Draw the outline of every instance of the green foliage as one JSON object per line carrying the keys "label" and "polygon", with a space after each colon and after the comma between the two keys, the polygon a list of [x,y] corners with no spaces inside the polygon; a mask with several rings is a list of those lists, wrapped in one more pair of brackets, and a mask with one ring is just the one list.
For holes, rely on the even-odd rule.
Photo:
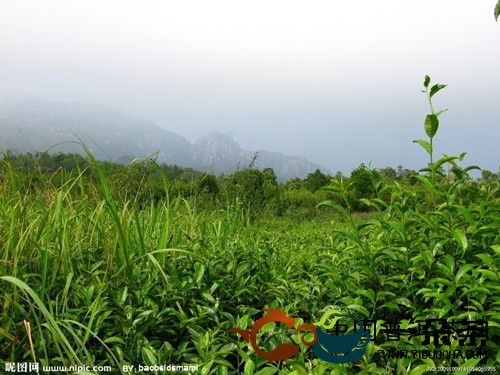
{"label": "green foliage", "polygon": [[[500,265],[498,258],[499,243],[498,220],[500,209],[498,181],[490,181],[484,185],[473,182],[468,173],[477,167],[473,166],[464,168],[458,165],[465,155],[444,156],[433,163],[432,156],[432,141],[438,130],[437,116],[432,109],[431,95],[428,89],[431,80],[427,75],[424,84],[433,114],[426,116],[425,131],[431,141],[424,148],[431,157],[429,166],[422,171],[431,173],[431,180],[422,175],[416,176],[420,186],[419,193],[397,184],[391,188],[389,199],[369,198],[373,191],[364,190],[368,197],[362,201],[382,211],[380,216],[361,225],[355,224],[348,202],[349,188],[342,184],[333,184],[329,188],[345,199],[347,209],[331,201],[322,202],[345,217],[350,224],[348,229],[337,230],[337,243],[344,241],[344,249],[348,249],[352,259],[346,279],[352,274],[357,274],[356,283],[350,287],[367,297],[369,317],[388,321],[396,315],[409,319],[444,318],[448,320],[487,320],[493,329],[488,346],[490,357],[489,363],[494,363],[498,354],[498,344],[500,312],[495,294],[499,285],[499,276],[497,270]],[[400,371],[412,367],[417,371],[419,361],[402,360],[395,371]],[[447,176],[440,171],[445,164],[451,172]],[[434,365],[439,366],[446,364],[443,360],[433,360]],[[362,170],[364,180],[369,181],[367,170]],[[426,199],[415,199],[416,194],[422,194]]]}
{"label": "green foliage", "polygon": [[[304,178],[278,185],[273,171],[247,168],[222,178],[172,166],[157,165],[153,160],[136,161],[126,166],[69,155],[6,155],[0,162],[0,354],[0,369],[7,362],[28,362],[34,354],[41,365],[112,365],[116,371],[124,364],[197,364],[201,374],[355,374],[420,374],[429,366],[495,366],[499,359],[499,236],[500,198],[498,173],[482,171],[482,179],[474,181],[469,174],[475,167],[462,167],[465,154],[434,159],[419,173],[399,167],[375,171],[362,164],[347,179],[339,175],[334,178],[315,172]],[[362,360],[342,366],[321,361],[303,347],[297,358],[281,363],[266,362],[257,357],[250,345],[227,331],[232,327],[248,328],[269,307],[281,308],[307,322],[317,322],[328,307],[361,317],[385,322],[401,318],[405,328],[415,319],[484,320],[489,321],[488,360],[403,359],[383,360],[377,350],[423,348],[420,336],[407,343],[370,344]],[[268,351],[281,342],[278,327],[270,327],[261,344]],[[432,142],[440,129],[432,124],[424,130]],[[431,80],[427,76],[423,82],[430,101]],[[31,323],[32,333],[27,333],[23,320]],[[458,344],[455,339],[446,349],[455,350]],[[443,349],[429,344],[425,349]]]}
{"label": "green foliage", "polygon": [[380,179],[380,174],[375,170],[370,169],[363,164],[362,164],[352,171],[349,180],[349,207],[356,210],[367,210],[368,208],[360,199],[373,198],[376,196],[378,190]]}
{"label": "green foliage", "polygon": [[223,179],[222,184],[223,192],[226,202],[230,205],[238,202],[242,204],[245,209],[251,211],[252,215],[259,212],[264,207],[265,201],[265,191],[264,187],[265,177],[263,172],[254,168],[248,167],[232,174]]}
{"label": "green foliage", "polygon": [[329,183],[331,178],[323,173],[318,169],[317,169],[313,172],[308,174],[307,178],[304,181],[305,187],[309,190],[313,192],[317,191],[328,184]]}

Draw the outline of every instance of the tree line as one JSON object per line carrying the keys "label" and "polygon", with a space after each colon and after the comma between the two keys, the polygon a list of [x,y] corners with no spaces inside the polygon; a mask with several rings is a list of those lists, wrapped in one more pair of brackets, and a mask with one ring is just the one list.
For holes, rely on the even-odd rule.
{"label": "tree line", "polygon": [[[331,200],[360,212],[369,211],[374,208],[365,203],[367,199],[381,198],[388,199],[395,188],[403,186],[414,191],[416,200],[426,198],[419,195],[420,189],[417,179],[418,172],[401,166],[376,169],[361,163],[346,176],[339,172],[333,175],[326,174],[318,169],[310,173],[304,178],[295,178],[282,183],[278,183],[275,172],[271,168],[257,169],[252,162],[247,166],[227,175],[218,176],[175,165],[159,164],[153,159],[135,160],[127,165],[106,161],[98,161],[98,166],[87,158],[78,154],[61,153],[51,154],[47,152],[29,153],[15,155],[10,152],[5,152],[0,165],[1,178],[5,180],[15,172],[17,177],[14,188],[24,193],[47,193],[69,183],[74,178],[79,178],[78,188],[90,196],[100,194],[98,180],[97,167],[103,171],[110,184],[115,199],[120,202],[130,201],[143,205],[161,201],[169,197],[178,196],[188,199],[195,199],[198,205],[211,209],[221,208],[231,204],[240,204],[243,209],[251,211],[253,215],[271,215],[297,217],[310,217],[318,215],[321,211],[317,206],[320,201]],[[471,184],[493,183],[500,180],[500,172],[482,170],[481,177],[470,181]],[[348,193],[347,198],[340,199],[329,186],[340,181],[346,185]],[[451,183],[452,178],[449,173],[441,169],[437,177],[442,184]]]}

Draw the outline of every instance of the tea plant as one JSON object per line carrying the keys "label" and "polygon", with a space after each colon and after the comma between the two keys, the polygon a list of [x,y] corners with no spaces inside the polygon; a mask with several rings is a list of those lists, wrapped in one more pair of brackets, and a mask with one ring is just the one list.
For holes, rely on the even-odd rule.
{"label": "tea plant", "polygon": [[[216,200],[218,185],[213,179],[202,185],[202,195],[188,197],[152,163],[137,164],[114,175],[110,166],[96,161],[89,152],[87,165],[79,161],[76,172],[51,170],[26,171],[15,167],[13,159],[5,158],[0,161],[0,354],[0,369],[7,362],[39,362],[43,365],[110,365],[119,374],[123,365],[198,364],[200,374],[352,374],[423,373],[428,366],[498,364],[499,320],[499,180],[474,181],[469,174],[475,167],[461,167],[465,155],[436,157],[434,149],[442,112],[434,110],[433,99],[445,86],[432,84],[427,76],[423,87],[431,108],[423,123],[427,139],[416,140],[428,156],[428,165],[412,178],[413,186],[406,180],[384,181],[365,166],[350,179],[337,178],[321,192],[297,189],[281,194],[271,172],[244,171],[226,182],[247,190],[257,181],[257,196],[246,190],[230,198],[231,204]],[[406,328],[416,319],[437,318],[489,321],[488,360],[383,359],[377,350],[423,348],[421,336],[409,342],[370,343],[362,360],[338,366],[318,359],[295,337],[275,326],[266,327],[261,344],[266,351],[287,340],[294,340],[302,349],[295,358],[281,362],[267,362],[255,354],[251,346],[228,331],[230,327],[250,328],[264,308],[280,308],[304,322],[317,322],[329,308],[381,323],[400,318]],[[269,191],[276,205],[283,199],[307,203],[307,217],[257,216]],[[322,204],[336,211],[328,218],[310,216],[309,205],[315,196],[332,198]],[[160,174],[153,186],[141,176]],[[366,190],[358,183],[368,177],[371,185]],[[222,184],[221,196],[228,195],[227,185]],[[366,207],[367,213],[354,212],[358,207]],[[459,346],[454,339],[449,346],[453,350]],[[425,349],[442,348],[433,343]]]}

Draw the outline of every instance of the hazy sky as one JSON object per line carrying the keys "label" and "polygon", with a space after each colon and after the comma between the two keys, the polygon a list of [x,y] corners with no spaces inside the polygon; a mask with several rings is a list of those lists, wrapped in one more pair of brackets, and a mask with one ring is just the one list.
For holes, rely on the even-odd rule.
{"label": "hazy sky", "polygon": [[500,23],[494,22],[493,11],[496,0],[430,0],[330,1],[260,0],[92,1],[0,0],[0,95],[34,95],[46,100],[95,102],[114,106],[128,112],[154,120],[158,125],[177,132],[192,141],[209,130],[229,131],[245,149],[264,149],[302,155],[332,170],[348,171],[363,161],[377,167],[404,165],[415,169],[426,164],[425,154],[411,140],[423,136],[423,119],[427,110],[426,98],[420,92],[424,74],[449,85],[436,99],[436,106],[450,108],[441,118],[442,124],[436,141],[438,153],[470,152],[467,162],[495,170],[500,163]]}

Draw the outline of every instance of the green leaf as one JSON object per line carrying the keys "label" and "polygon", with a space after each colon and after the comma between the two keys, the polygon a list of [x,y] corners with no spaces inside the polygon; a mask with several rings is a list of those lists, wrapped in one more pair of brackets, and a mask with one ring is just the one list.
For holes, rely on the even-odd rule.
{"label": "green leaf", "polygon": [[35,303],[47,322],[48,327],[52,335],[56,337],[59,342],[63,346],[66,356],[77,363],[80,363],[78,356],[70,343],[52,314],[47,308],[39,297],[30,286],[29,286],[24,282],[14,277],[10,276],[1,276],[0,279],[4,280],[13,284],[19,288],[28,295],[30,296]]}
{"label": "green leaf", "polygon": [[203,375],[207,375],[209,374],[212,367],[214,361],[212,360],[205,364],[201,369],[200,374]]}
{"label": "green leaf", "polygon": [[114,336],[112,337],[106,338],[103,342],[108,344],[113,343],[121,344],[125,345],[126,344],[124,340],[123,339],[119,337]]}
{"label": "green leaf", "polygon": [[438,170],[443,164],[448,163],[454,160],[458,159],[458,157],[454,156],[446,156],[438,160],[434,163],[433,168],[434,170]]}
{"label": "green leaf", "polygon": [[292,367],[294,371],[297,375],[307,375],[309,374],[304,364],[297,361],[297,362],[292,363]]}
{"label": "green leaf", "polygon": [[142,350],[142,357],[143,361],[146,365],[150,366],[158,364],[158,361],[155,354],[152,349],[147,347],[143,347]]}
{"label": "green leaf", "polygon": [[15,336],[11,335],[7,330],[1,327],[0,328],[0,336],[4,336],[5,337],[9,340],[13,342],[15,341]]}
{"label": "green leaf", "polygon": [[499,0],[496,5],[494,12],[494,15],[497,22],[499,15],[500,17],[500,0]]}
{"label": "green leaf", "polygon": [[467,239],[465,235],[462,231],[458,230],[455,230],[453,233],[454,237],[458,244],[462,247],[463,251],[464,251],[467,249],[468,243]]}
{"label": "green leaf", "polygon": [[227,366],[219,365],[218,364],[217,371],[217,375],[228,375],[228,368]]}
{"label": "green leaf", "polygon": [[427,141],[420,139],[416,139],[418,140],[414,140],[413,143],[417,143],[426,150],[427,153],[430,154],[432,153],[432,148],[431,144]]}
{"label": "green leaf", "polygon": [[266,367],[256,372],[255,375],[274,375],[278,371],[276,368],[272,367]]}
{"label": "green leaf", "polygon": [[466,370],[465,369],[465,368],[476,367],[476,365],[480,362],[482,358],[473,358],[464,362],[460,367],[464,369],[465,370],[463,371],[454,372],[454,374],[459,375],[466,375],[470,372]]}
{"label": "green leaf", "polygon": [[447,86],[448,85],[442,84],[437,84],[433,86],[432,87],[430,90],[430,97],[432,97],[438,92]]}
{"label": "green leaf", "polygon": [[422,364],[415,367],[409,372],[409,375],[420,375],[425,374],[429,372],[429,366],[427,365]]}
{"label": "green leaf", "polygon": [[447,109],[442,109],[444,110],[440,110],[436,112],[435,111],[435,115],[438,117],[445,112],[449,110]]}
{"label": "green leaf", "polygon": [[330,207],[335,209],[341,213],[345,215],[348,215],[348,211],[343,207],[337,203],[333,201],[325,201],[320,203],[316,206],[325,206]]}
{"label": "green leaf", "polygon": [[432,190],[434,189],[431,182],[430,183],[429,179],[424,176],[418,175],[416,175],[415,178],[421,182],[427,189]]}
{"label": "green leaf", "polygon": [[250,358],[249,360],[245,362],[244,370],[243,374],[246,375],[253,375],[255,371],[255,364]]}
{"label": "green leaf", "polygon": [[463,169],[465,173],[466,172],[467,172],[471,170],[482,170],[479,166],[473,165],[474,166],[470,166]]}
{"label": "green leaf", "polygon": [[492,245],[491,248],[492,249],[496,252],[497,255],[500,255],[500,245]]}
{"label": "green leaf", "polygon": [[195,279],[197,284],[199,284],[205,272],[205,266],[202,264],[198,262],[196,262],[194,267],[195,269]]}
{"label": "green leaf", "polygon": [[429,86],[431,79],[427,74],[424,79],[424,87],[428,88],[427,87]]}
{"label": "green leaf", "polygon": [[353,304],[347,306],[347,309],[354,310],[361,313],[362,314],[367,317],[369,316],[369,314],[368,310],[364,307],[359,305]]}
{"label": "green leaf", "polygon": [[474,265],[472,264],[466,264],[460,268],[456,275],[455,280],[458,284],[458,282],[468,271],[474,267]]}
{"label": "green leaf", "polygon": [[117,300],[120,305],[124,303],[128,295],[128,288],[126,285],[125,287],[121,289],[118,293]]}
{"label": "green leaf", "polygon": [[428,115],[427,114],[424,125],[425,131],[427,135],[429,138],[433,138],[437,131],[439,126],[439,121],[436,115],[432,114]]}
{"label": "green leaf", "polygon": [[485,253],[480,253],[482,254],[476,254],[476,258],[477,257],[482,260],[485,264],[489,266],[493,266],[494,265],[494,261],[493,260],[489,255]]}

